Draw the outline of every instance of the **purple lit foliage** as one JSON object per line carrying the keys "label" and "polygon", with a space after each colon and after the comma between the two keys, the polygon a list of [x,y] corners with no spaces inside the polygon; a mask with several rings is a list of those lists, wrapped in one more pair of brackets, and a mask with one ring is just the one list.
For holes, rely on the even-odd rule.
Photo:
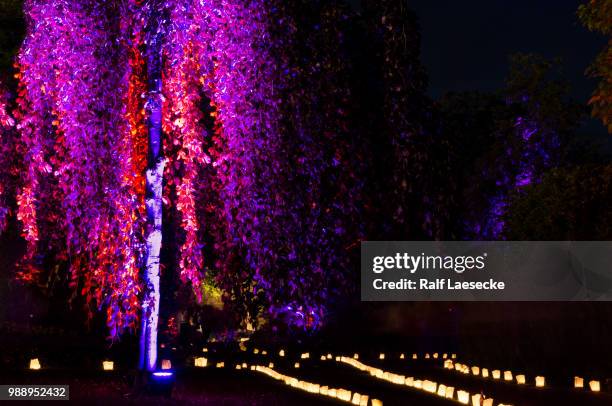
{"label": "purple lit foliage", "polygon": [[[289,313],[288,323],[314,329],[323,322],[331,300],[355,286],[348,266],[359,237],[361,148],[350,136],[349,97],[341,25],[347,16],[339,3],[299,2],[289,5],[273,0],[166,1],[157,5],[168,11],[164,24],[162,101],[163,153],[168,162],[165,168],[164,215],[177,219],[177,263],[182,281],[191,282],[198,295],[204,269],[211,270],[227,301],[243,316],[254,318],[262,312],[275,319]],[[57,0],[46,2],[26,1],[28,32],[18,58],[20,87],[16,116],[23,145],[20,150],[28,167],[21,174],[17,213],[28,247],[20,277],[34,282],[44,270],[35,259],[41,253],[68,266],[73,286],[86,296],[89,309],[105,306],[111,337],[137,325],[143,288],[140,274],[147,251],[145,244],[151,230],[145,226],[145,177],[147,128],[146,113],[151,98],[146,98],[146,51],[152,42],[146,40],[146,11],[150,4],[134,0],[115,1],[87,0],[80,2]],[[297,33],[297,26],[309,27],[307,35]]]}
{"label": "purple lit foliage", "polygon": [[8,223],[8,218],[12,209],[11,197],[15,194],[15,177],[18,164],[15,160],[15,156],[14,152],[17,140],[15,130],[15,121],[9,110],[10,100],[10,95],[0,81],[0,235],[6,230]]}
{"label": "purple lit foliage", "polygon": [[578,106],[567,100],[567,86],[559,79],[552,63],[538,56],[517,54],[512,59],[511,70],[506,89],[506,108],[510,113],[507,119],[498,121],[499,128],[496,135],[499,139],[501,153],[486,175],[495,177],[495,193],[490,197],[488,213],[470,227],[475,238],[490,239],[503,239],[504,235],[506,212],[511,200],[523,194],[526,188],[539,182],[546,171],[556,166],[561,162],[568,134],[573,130],[581,114]]}

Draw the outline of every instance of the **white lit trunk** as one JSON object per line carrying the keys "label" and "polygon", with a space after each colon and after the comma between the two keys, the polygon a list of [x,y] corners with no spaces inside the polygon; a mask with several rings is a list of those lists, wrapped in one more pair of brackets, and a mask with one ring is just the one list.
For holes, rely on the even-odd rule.
{"label": "white lit trunk", "polygon": [[145,281],[145,292],[143,300],[143,330],[144,348],[140,350],[144,357],[146,370],[155,370],[157,361],[157,339],[160,296],[160,254],[162,238],[162,188],[164,164],[164,160],[160,158],[154,168],[147,169],[147,192],[149,196],[146,200],[147,218],[146,252]]}
{"label": "white lit trunk", "polygon": [[142,370],[154,371],[157,366],[157,344],[160,297],[160,254],[162,239],[162,200],[163,174],[165,162],[162,152],[162,100],[161,52],[162,34],[160,9],[154,0],[151,2],[146,29],[147,45],[146,51],[148,92],[146,107],[148,118],[148,164],[146,172],[146,251],[144,275],[144,293],[143,291],[139,365]]}

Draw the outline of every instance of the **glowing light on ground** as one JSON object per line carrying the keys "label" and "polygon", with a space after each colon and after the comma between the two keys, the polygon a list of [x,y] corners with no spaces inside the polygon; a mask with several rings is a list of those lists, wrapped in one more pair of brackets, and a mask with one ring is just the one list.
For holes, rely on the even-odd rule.
{"label": "glowing light on ground", "polygon": [[[412,376],[407,376],[391,372],[385,371],[380,368],[369,366],[351,357],[338,356],[335,361],[346,364],[361,371],[367,372],[374,377],[398,385],[406,386],[415,389],[450,400],[455,400],[464,404],[469,404],[471,398],[469,392],[461,390],[456,390],[457,396],[455,399],[455,388],[426,379],[419,379]],[[484,397],[484,395],[479,394],[479,399],[493,402],[492,399]]]}
{"label": "glowing light on ground", "polygon": [[169,378],[173,376],[173,373],[171,372],[166,371],[160,372],[161,371],[157,371],[152,373],[153,377],[160,378]]}
{"label": "glowing light on ground", "polygon": [[589,386],[592,392],[600,392],[601,389],[600,382],[596,380],[592,380],[589,382]]}
{"label": "glowing light on ground", "polygon": [[584,379],[581,377],[575,376],[574,379],[574,388],[584,388]]}
{"label": "glowing light on ground", "polygon": [[207,367],[208,362],[207,358],[203,357],[196,357],[194,361],[194,366],[197,367]]}
{"label": "glowing light on ground", "polygon": [[300,380],[298,378],[289,376],[278,372],[271,368],[259,365],[251,367],[251,370],[264,374],[278,381],[282,381],[287,385],[293,388],[318,395],[337,399],[344,402],[362,406],[383,406],[382,401],[375,399],[371,399],[371,403],[367,403],[370,401],[370,396],[356,392],[341,388],[332,388],[316,383]]}

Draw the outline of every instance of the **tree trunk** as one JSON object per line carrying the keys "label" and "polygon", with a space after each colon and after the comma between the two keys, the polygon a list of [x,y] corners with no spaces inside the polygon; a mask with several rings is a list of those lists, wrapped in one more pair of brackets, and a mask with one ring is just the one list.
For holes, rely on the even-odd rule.
{"label": "tree trunk", "polygon": [[160,253],[162,238],[162,197],[163,175],[165,160],[162,153],[162,77],[161,72],[162,68],[161,45],[163,40],[161,22],[163,17],[157,2],[153,0],[147,6],[146,45],[146,56],[148,83],[148,93],[146,105],[148,120],[148,164],[146,172],[146,253],[144,275],[144,290],[142,306],[142,311],[139,367],[143,370],[154,371],[157,366],[157,340],[160,297]]}

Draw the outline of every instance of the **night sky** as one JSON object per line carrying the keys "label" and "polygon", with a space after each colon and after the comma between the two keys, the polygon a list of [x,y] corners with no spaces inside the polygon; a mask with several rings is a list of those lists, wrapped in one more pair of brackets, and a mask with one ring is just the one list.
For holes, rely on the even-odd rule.
{"label": "night sky", "polygon": [[[585,70],[605,44],[605,38],[584,28],[577,19],[576,10],[583,1],[573,0],[471,0],[467,1],[447,0],[409,0],[408,4],[417,14],[421,25],[422,41],[422,60],[429,73],[429,93],[434,99],[449,91],[476,90],[488,91],[501,88],[508,69],[508,56],[514,52],[537,53],[550,58],[561,57],[564,72],[572,87],[572,96],[585,104],[595,86],[595,81],[584,76]],[[602,135],[605,131],[603,125],[594,120],[590,120],[583,130],[594,131]]]}
{"label": "night sky", "polygon": [[566,75],[574,87],[574,95],[581,100],[586,100],[594,86],[593,81],[585,78],[584,71],[605,44],[604,37],[588,31],[578,23],[575,12],[581,1],[571,0],[499,0],[493,1],[411,0],[410,4],[419,16],[422,32],[422,57],[430,75],[430,92],[435,98],[448,90],[464,90],[473,89],[492,90],[501,87],[508,65],[508,55],[517,52],[535,52],[550,58],[561,57]]}

